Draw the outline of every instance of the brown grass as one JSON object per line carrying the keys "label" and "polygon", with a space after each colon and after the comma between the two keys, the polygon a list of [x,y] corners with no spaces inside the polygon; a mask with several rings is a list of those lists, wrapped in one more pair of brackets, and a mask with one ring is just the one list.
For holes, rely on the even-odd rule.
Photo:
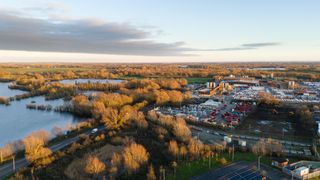
{"label": "brown grass", "polygon": [[86,163],[87,158],[91,155],[95,155],[96,156],[102,161],[109,161],[114,153],[119,153],[122,151],[123,147],[121,146],[116,146],[108,144],[106,145],[93,151],[94,152],[86,153],[82,158],[78,158],[72,161],[64,171],[65,175],[71,179],[78,179],[82,180],[86,179],[90,179],[90,178],[84,171],[84,170]]}

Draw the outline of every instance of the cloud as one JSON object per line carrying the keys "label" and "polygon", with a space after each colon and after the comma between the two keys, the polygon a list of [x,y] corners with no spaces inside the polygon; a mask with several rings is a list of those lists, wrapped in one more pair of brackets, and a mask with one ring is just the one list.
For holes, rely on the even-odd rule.
{"label": "cloud", "polygon": [[45,1],[41,1],[36,3],[38,4],[35,6],[35,5],[23,8],[24,11],[28,11],[39,12],[45,14],[52,12],[57,12],[61,13],[62,12],[64,13],[69,11],[70,9],[70,7],[63,3],[55,2]]}
{"label": "cloud", "polygon": [[237,47],[228,48],[212,49],[212,51],[232,51],[249,50],[253,50],[258,49],[264,47],[273,46],[277,46],[282,44],[278,42],[263,42],[261,43],[251,43],[243,44]]}
{"label": "cloud", "polygon": [[251,47],[255,48],[260,47],[273,46],[277,46],[282,44],[278,42],[265,42],[263,43],[256,43],[242,44],[243,47]]}
{"label": "cloud", "polygon": [[151,40],[152,33],[138,28],[126,23],[121,23],[107,22],[97,19],[81,19],[77,20],[71,19],[60,19],[56,20],[48,19],[39,19],[28,16],[18,16],[13,13],[8,13],[0,12],[0,50],[7,50],[39,51],[48,52],[75,52],[99,54],[135,55],[154,56],[166,56],[189,55],[189,52],[194,51],[202,51],[201,49],[187,48],[184,42],[162,43]]}

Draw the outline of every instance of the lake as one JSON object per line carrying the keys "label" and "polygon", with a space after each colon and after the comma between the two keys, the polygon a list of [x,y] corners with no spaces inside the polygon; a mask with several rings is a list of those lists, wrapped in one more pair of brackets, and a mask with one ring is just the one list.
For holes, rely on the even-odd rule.
{"label": "lake", "polygon": [[85,83],[110,83],[117,84],[123,82],[124,82],[124,80],[116,79],[68,79],[64,80],[58,81],[63,84],[68,84]]}
{"label": "lake", "polygon": [[[0,148],[7,143],[14,141],[22,139],[33,131],[42,129],[50,132],[53,127],[57,126],[63,128],[70,124],[74,124],[82,120],[83,118],[76,117],[71,114],[67,113],[61,113],[52,111],[48,111],[32,110],[26,108],[26,104],[30,104],[32,100],[39,104],[49,104],[53,106],[63,105],[64,101],[61,99],[49,101],[45,101],[44,97],[40,96],[26,99],[19,101],[13,101],[10,106],[0,105]],[[7,87],[9,83],[0,83],[0,96],[11,97],[15,95],[23,93],[23,91],[16,90],[12,90]]]}
{"label": "lake", "polygon": [[1,96],[4,97],[14,97],[16,95],[25,93],[24,91],[18,90],[9,89],[8,86],[11,83],[0,83],[0,98]]}

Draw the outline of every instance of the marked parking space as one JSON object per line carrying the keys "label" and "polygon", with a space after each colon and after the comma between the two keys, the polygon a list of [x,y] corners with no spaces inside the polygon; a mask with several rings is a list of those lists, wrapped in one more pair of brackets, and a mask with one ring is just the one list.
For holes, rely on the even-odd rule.
{"label": "marked parking space", "polygon": [[237,162],[239,163],[234,163],[228,166],[215,170],[206,173],[191,179],[196,180],[243,180],[262,180],[262,175],[261,177],[260,172],[254,169],[252,164],[251,163],[243,162]]}

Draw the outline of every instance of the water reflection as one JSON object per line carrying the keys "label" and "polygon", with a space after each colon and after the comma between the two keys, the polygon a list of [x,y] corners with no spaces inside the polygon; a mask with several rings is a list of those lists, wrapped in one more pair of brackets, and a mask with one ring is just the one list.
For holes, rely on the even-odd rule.
{"label": "water reflection", "polygon": [[10,83],[0,83],[0,96],[3,97],[14,97],[16,95],[25,93],[24,91],[12,89],[9,89],[8,86]]}
{"label": "water reflection", "polygon": [[[17,101],[13,101],[10,106],[0,105],[0,147],[6,144],[15,140],[19,140],[29,134],[33,131],[37,130],[42,129],[49,131],[56,126],[64,128],[68,125],[73,124],[83,119],[83,118],[73,116],[72,114],[66,113],[62,113],[51,111],[47,111],[31,110],[26,108],[26,104],[30,104],[33,100],[38,104],[49,104],[54,107],[59,105],[63,105],[64,101],[61,99],[50,101],[45,101],[45,97],[35,97]],[[16,94],[21,94],[21,92],[7,92],[13,90],[7,89],[7,83],[0,83],[0,92],[1,92],[0,96],[12,96]]]}
{"label": "water reflection", "polygon": [[123,80],[115,79],[66,79],[68,80],[64,80],[60,81],[60,83],[65,84],[69,84],[84,83],[90,83],[88,82],[95,83],[112,83],[117,84],[123,82]]}

